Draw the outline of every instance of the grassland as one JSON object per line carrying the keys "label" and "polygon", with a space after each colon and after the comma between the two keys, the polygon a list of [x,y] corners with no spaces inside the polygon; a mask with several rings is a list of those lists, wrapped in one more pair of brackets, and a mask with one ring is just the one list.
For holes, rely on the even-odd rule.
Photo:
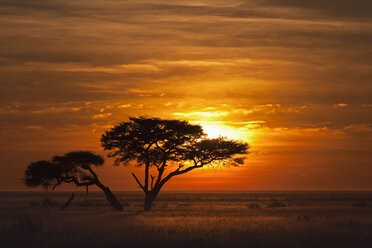
{"label": "grassland", "polygon": [[[0,193],[0,247],[70,247],[222,247],[372,247],[372,192],[290,192],[230,193],[162,193],[156,201],[152,211],[147,213],[141,212],[143,197],[140,193],[122,192],[117,195],[126,206],[124,212],[114,212],[107,204],[103,196],[98,192],[92,193],[87,197],[82,193],[78,194],[71,206],[61,212],[58,206],[69,197],[69,192],[58,192],[50,194],[33,192],[35,193]],[[53,203],[49,211],[40,207],[40,195],[48,197]]]}

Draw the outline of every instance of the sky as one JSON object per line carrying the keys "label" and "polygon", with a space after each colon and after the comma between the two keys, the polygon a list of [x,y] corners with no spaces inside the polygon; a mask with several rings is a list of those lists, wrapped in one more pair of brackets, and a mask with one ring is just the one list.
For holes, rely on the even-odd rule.
{"label": "sky", "polygon": [[[165,186],[165,190],[372,190],[372,11],[372,2],[368,0],[345,1],[295,0],[204,0],[198,1],[122,0],[0,0],[0,190],[30,190],[22,184],[23,172],[29,162],[76,150],[90,150],[106,156],[98,140],[103,132],[132,116],[142,115],[185,120],[202,125],[210,137],[223,136],[248,142],[251,148],[245,164],[239,167],[208,167],[174,178]],[[104,167],[97,170],[103,182],[114,190],[139,190],[130,175],[133,170],[139,175],[140,170],[132,167],[114,167],[108,158]]]}

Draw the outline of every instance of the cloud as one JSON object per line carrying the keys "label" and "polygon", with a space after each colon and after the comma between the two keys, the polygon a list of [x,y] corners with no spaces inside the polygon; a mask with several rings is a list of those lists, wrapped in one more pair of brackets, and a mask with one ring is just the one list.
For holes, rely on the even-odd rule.
{"label": "cloud", "polygon": [[228,112],[212,111],[198,111],[194,112],[190,112],[186,113],[178,112],[172,114],[177,117],[190,118],[194,118],[198,119],[202,118],[214,118],[226,116],[228,115]]}
{"label": "cloud", "polygon": [[92,116],[93,119],[105,119],[109,118],[112,114],[113,113],[106,113],[102,114],[97,114]]}
{"label": "cloud", "polygon": [[[180,1],[174,2],[159,0],[150,1],[26,0],[1,0],[0,5],[0,77],[0,145],[5,155],[11,151],[19,153],[29,149],[34,149],[27,158],[34,158],[31,154],[86,147],[99,150],[99,136],[103,131],[130,116],[146,115],[208,122],[211,129],[221,125],[229,135],[234,132],[252,143],[252,166],[271,170],[273,182],[287,183],[285,173],[304,176],[310,186],[311,177],[327,178],[339,163],[341,167],[335,179],[341,188],[342,173],[360,178],[370,157],[364,150],[371,147],[372,99],[372,64],[371,59],[372,47],[371,2],[366,0],[346,1],[325,1],[265,0],[261,1],[223,0]],[[19,171],[24,164],[13,164]],[[8,164],[12,157],[1,158]],[[338,154],[347,154],[343,161]]]}
{"label": "cloud", "polygon": [[333,107],[336,108],[343,108],[348,106],[348,104],[344,103],[340,103],[336,104],[333,104]]}
{"label": "cloud", "polygon": [[356,18],[366,17],[371,18],[372,16],[371,11],[367,11],[372,7],[372,3],[367,0],[355,0],[352,4],[347,0],[332,0],[328,1],[316,0],[307,0],[303,1],[289,0],[262,0],[263,5],[287,7],[293,7],[309,9],[309,8],[321,11],[325,14],[331,15],[339,17],[358,17]]}

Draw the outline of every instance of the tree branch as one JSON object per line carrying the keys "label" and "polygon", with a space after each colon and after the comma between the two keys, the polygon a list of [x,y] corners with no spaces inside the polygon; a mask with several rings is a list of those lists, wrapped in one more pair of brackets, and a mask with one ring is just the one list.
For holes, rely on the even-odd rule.
{"label": "tree branch", "polygon": [[159,185],[161,181],[162,177],[163,174],[165,169],[166,163],[165,159],[160,167],[159,166],[157,181],[156,179],[155,186],[153,187],[157,188]]}
{"label": "tree branch", "polygon": [[158,171],[160,170],[160,166],[155,162],[153,162],[154,166],[156,167]]}
{"label": "tree branch", "polygon": [[186,173],[194,169],[203,167],[203,164],[199,165],[197,165],[191,166],[183,170],[178,170],[181,168],[177,168],[179,169],[174,172],[176,172],[175,175],[178,175]]}
{"label": "tree branch", "polygon": [[51,190],[51,191],[55,191],[54,190],[56,187],[57,186],[61,184],[61,182],[58,178],[57,181],[56,185],[55,183]]}
{"label": "tree branch", "polygon": [[144,188],[146,192],[148,191],[148,187],[149,173],[149,162],[147,161],[145,165],[145,184]]}
{"label": "tree branch", "polygon": [[94,182],[92,182],[102,189],[103,188],[107,188],[107,186],[103,185],[98,178],[97,174],[94,172],[92,168],[88,167],[87,170],[91,173],[94,178]]}
{"label": "tree branch", "polygon": [[181,167],[178,167],[177,170],[174,171],[170,173],[162,180],[161,181],[159,185],[160,188],[171,178],[174,176],[183,174],[188,172],[194,169],[203,167],[202,163],[201,165],[197,165],[191,166],[183,170],[180,170]]}
{"label": "tree branch", "polygon": [[91,174],[94,178],[96,180],[98,180],[98,177],[97,174],[93,171],[94,170],[89,167],[87,167],[87,169]]}
{"label": "tree branch", "polygon": [[154,143],[150,143],[146,149],[146,154],[145,171],[145,184],[143,188],[145,192],[148,192],[149,176],[149,169],[150,165],[149,154],[149,150],[153,144]]}
{"label": "tree branch", "polygon": [[150,175],[151,177],[151,191],[153,188],[153,184],[155,176]]}
{"label": "tree branch", "polygon": [[66,177],[62,179],[62,182],[69,183],[73,182],[77,187],[84,186],[89,186],[94,184],[95,183],[91,181],[89,182],[79,182],[77,178],[72,176],[68,176],[70,177]]}
{"label": "tree branch", "polygon": [[165,152],[165,150],[159,146],[157,142],[155,142],[155,144],[157,147],[158,148],[163,152]]}
{"label": "tree branch", "polygon": [[145,188],[138,179],[134,173],[132,173],[132,175],[138,184],[143,190],[145,193],[146,191],[146,189]]}

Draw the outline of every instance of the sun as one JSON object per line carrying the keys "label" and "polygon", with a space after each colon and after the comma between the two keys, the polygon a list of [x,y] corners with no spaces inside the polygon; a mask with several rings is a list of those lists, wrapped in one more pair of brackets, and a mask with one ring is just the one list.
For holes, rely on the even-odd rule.
{"label": "sun", "polygon": [[242,137],[242,135],[238,129],[226,125],[220,124],[216,124],[205,123],[201,124],[205,133],[207,134],[208,138],[226,137],[230,139],[241,139]]}

